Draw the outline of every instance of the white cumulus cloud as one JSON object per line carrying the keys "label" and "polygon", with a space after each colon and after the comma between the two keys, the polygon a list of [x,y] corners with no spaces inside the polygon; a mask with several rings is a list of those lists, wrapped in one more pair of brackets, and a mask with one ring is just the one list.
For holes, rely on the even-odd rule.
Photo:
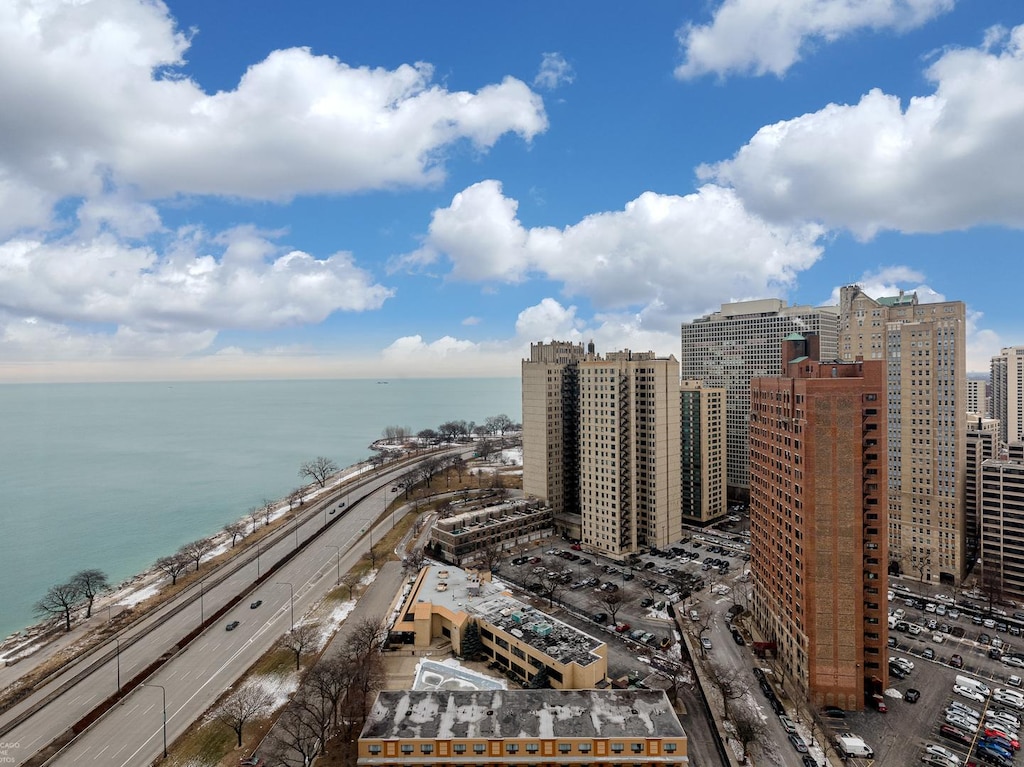
{"label": "white cumulus cloud", "polygon": [[571,84],[575,78],[575,73],[572,67],[561,53],[554,52],[543,53],[540,69],[533,82],[535,87],[552,90],[563,85]]}
{"label": "white cumulus cloud", "polygon": [[918,27],[953,8],[955,0],[725,0],[716,9],[712,21],[706,25],[688,23],[676,32],[686,60],[674,72],[679,79],[689,79],[711,73],[723,76],[731,74],[784,75],[813,44],[835,40],[867,29],[904,31]]}
{"label": "white cumulus cloud", "polygon": [[667,330],[682,317],[699,315],[725,301],[777,293],[791,286],[799,273],[814,264],[821,255],[822,228],[812,225],[773,225],[750,213],[731,190],[710,184],[685,197],[646,192],[620,210],[593,214],[570,226],[525,228],[517,217],[518,202],[503,195],[500,182],[489,180],[472,185],[455,196],[450,207],[435,210],[423,248],[404,259],[407,266],[419,266],[445,259],[451,263],[450,279],[515,283],[537,276],[560,282],[567,296],[585,296],[597,310],[607,312],[632,311],[656,328]]}
{"label": "white cumulus cloud", "polygon": [[140,0],[93,0],[89,1],[23,0],[0,4],[0,102],[0,233],[48,225],[53,206],[65,196],[97,197],[111,182],[152,199],[185,194],[281,200],[302,194],[427,185],[444,177],[443,148],[464,139],[485,150],[508,132],[528,140],[548,127],[542,101],[525,83],[510,77],[472,92],[449,91],[434,82],[430,64],[404,64],[392,70],[352,66],[304,48],[280,49],[251,65],[234,89],[208,94],[199,83],[180,75],[189,43],[163,3]]}
{"label": "white cumulus cloud", "polygon": [[1019,140],[1024,131],[1024,30],[1024,26],[988,36],[982,48],[948,50],[925,71],[936,87],[934,94],[913,98],[905,105],[896,97],[874,89],[852,105],[831,104],[817,112],[764,127],[731,159],[699,170],[702,178],[731,186],[750,210],[774,220],[814,220],[833,228],[846,228],[865,240],[881,230],[908,232],[942,232],[989,224],[1024,227],[1024,143]]}

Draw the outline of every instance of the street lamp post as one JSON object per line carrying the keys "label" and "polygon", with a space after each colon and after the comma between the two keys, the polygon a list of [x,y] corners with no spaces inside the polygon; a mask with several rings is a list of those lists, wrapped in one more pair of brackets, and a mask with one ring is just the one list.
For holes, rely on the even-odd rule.
{"label": "street lamp post", "polygon": [[290,614],[291,630],[294,630],[294,588],[292,583],[288,582],[278,582],[277,585],[281,585],[288,586],[290,590]]}
{"label": "street lamp post", "polygon": [[200,591],[201,617],[201,626],[205,623],[204,595],[205,578],[199,581]]}
{"label": "street lamp post", "polygon": [[119,638],[115,636],[116,650],[116,670],[117,690],[120,695],[121,692],[120,667],[120,645]]}
{"label": "street lamp post", "polygon": [[341,546],[327,545],[326,548],[336,550],[337,554],[337,576],[336,585],[340,585],[340,552]]}
{"label": "street lamp post", "polygon": [[166,698],[166,691],[165,686],[151,683],[142,683],[142,686],[149,687],[155,687],[161,689],[162,696],[163,718],[163,758],[166,759],[168,755],[167,746],[167,721]]}
{"label": "street lamp post", "polygon": [[298,536],[298,516],[293,521],[293,525],[295,537],[295,547],[298,548],[299,539]]}

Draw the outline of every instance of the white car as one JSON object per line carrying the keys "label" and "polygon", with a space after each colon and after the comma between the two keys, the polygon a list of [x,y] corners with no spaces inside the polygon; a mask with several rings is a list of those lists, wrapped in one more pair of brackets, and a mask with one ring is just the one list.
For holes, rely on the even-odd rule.
{"label": "white car", "polygon": [[1020,688],[1022,685],[1022,677],[1018,675],[1010,675],[1007,680],[1007,684],[1012,687]]}
{"label": "white car", "polygon": [[962,713],[972,719],[980,720],[981,716],[979,711],[959,701],[954,699],[950,703],[946,710],[949,711],[954,710]]}
{"label": "white car", "polygon": [[1015,709],[1019,711],[1024,711],[1024,698],[1012,695],[1006,695],[1002,690],[997,690],[992,697],[993,701],[997,702]]}
{"label": "white car", "polygon": [[1015,731],[1019,730],[1020,726],[1020,719],[1010,712],[1004,711],[996,711],[990,710],[986,712],[986,718],[991,721],[1003,723]]}
{"label": "white car", "polygon": [[1007,654],[1002,656],[1001,660],[1005,665],[1018,667],[1020,668],[1024,668],[1024,659],[1014,655]]}
{"label": "white car", "polygon": [[945,717],[945,723],[952,725],[970,733],[976,732],[978,725],[971,720],[956,714],[947,714]]}
{"label": "white car", "polygon": [[891,656],[889,660],[890,663],[894,663],[909,672],[913,671],[915,667],[914,663],[909,659],[897,656]]}
{"label": "white car", "polygon": [[962,764],[962,761],[958,755],[949,749],[937,744],[928,744],[924,750],[927,754],[940,756],[957,765]]}
{"label": "white car", "polygon": [[782,725],[787,734],[791,734],[797,732],[795,724],[791,718],[785,715],[780,715],[779,718]]}
{"label": "white car", "polygon": [[986,698],[984,695],[975,689],[959,685],[954,685],[953,689],[954,693],[958,694],[965,698],[978,702],[985,702]]}
{"label": "white car", "polygon": [[977,715],[958,709],[950,707],[946,709],[943,714],[948,715],[961,717],[972,722],[975,727],[979,725],[981,720]]}
{"label": "white car", "polygon": [[943,643],[945,640],[945,635],[941,633],[934,633],[931,640],[935,643]]}

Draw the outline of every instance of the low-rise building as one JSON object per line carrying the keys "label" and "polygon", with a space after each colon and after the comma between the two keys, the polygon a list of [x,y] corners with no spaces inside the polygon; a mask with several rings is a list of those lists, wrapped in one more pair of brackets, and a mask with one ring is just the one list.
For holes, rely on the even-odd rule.
{"label": "low-rise building", "polygon": [[505,675],[525,685],[539,672],[544,669],[553,688],[575,689],[594,688],[607,677],[607,647],[605,643],[522,602],[489,580],[489,576],[453,567],[428,566],[422,569],[400,596],[394,611],[396,618],[392,631],[412,638],[414,646],[427,647],[435,638],[449,638],[456,653],[463,654],[464,640],[471,624],[475,624],[484,657]]}
{"label": "low-rise building", "polygon": [[552,510],[548,505],[538,506],[519,501],[490,506],[476,507],[437,521],[431,530],[431,545],[436,555],[448,562],[459,565],[472,561],[484,550],[510,550],[550,536],[553,532],[554,519]]}
{"label": "low-rise building", "polygon": [[379,693],[358,741],[358,764],[364,767],[395,764],[414,765],[502,764],[517,765],[575,765],[609,763],[620,765],[688,765],[686,735],[663,690],[587,690],[453,691],[386,691]]}

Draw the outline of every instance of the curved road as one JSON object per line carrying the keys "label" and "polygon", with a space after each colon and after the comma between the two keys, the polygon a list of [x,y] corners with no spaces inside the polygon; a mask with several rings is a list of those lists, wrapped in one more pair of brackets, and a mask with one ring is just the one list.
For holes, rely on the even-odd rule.
{"label": "curved road", "polygon": [[[339,566],[344,573],[368,550],[371,541],[391,528],[394,519],[383,519],[366,541],[367,527],[379,517],[392,497],[389,488],[411,465],[407,463],[370,477],[330,500],[315,504],[273,540],[207,574],[204,579],[161,608],[120,633],[102,649],[77,660],[55,678],[0,717],[0,739],[7,748],[4,757],[11,764],[23,764],[117,691],[119,687],[163,656],[172,656],[160,669],[49,763],[54,764],[145,764],[160,756],[163,750],[163,700],[166,696],[167,733],[168,743],[188,728],[240,675],[291,627],[293,611],[296,619],[335,585]],[[241,594],[243,600],[182,650],[176,646],[179,640]],[[303,545],[303,549],[267,581],[253,588],[259,574]],[[338,517],[327,513],[344,497],[360,496]],[[226,622],[237,619],[241,625],[232,632],[224,631]],[[263,599],[262,607],[251,611],[249,604],[252,599]]]}

